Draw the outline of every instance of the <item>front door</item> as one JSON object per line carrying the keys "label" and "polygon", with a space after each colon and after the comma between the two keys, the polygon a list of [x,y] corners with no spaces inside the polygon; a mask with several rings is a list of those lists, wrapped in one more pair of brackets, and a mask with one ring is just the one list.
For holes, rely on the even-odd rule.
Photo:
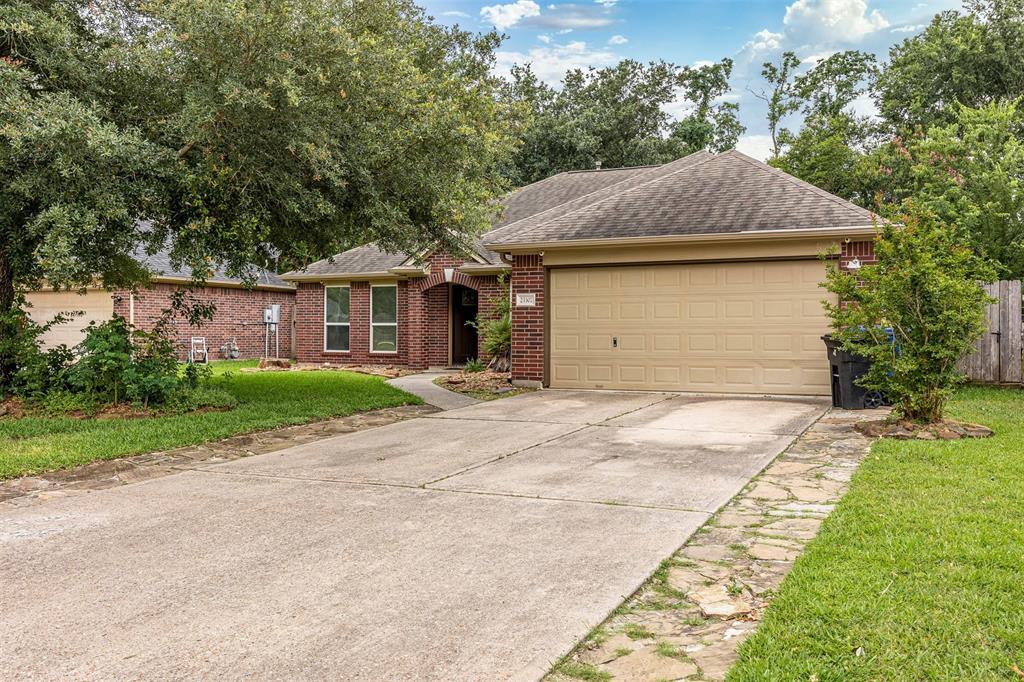
{"label": "front door", "polygon": [[463,365],[467,360],[477,358],[478,354],[477,348],[478,336],[475,327],[466,323],[475,322],[478,310],[478,298],[475,290],[459,285],[453,285],[451,289],[451,301],[452,363],[456,365]]}

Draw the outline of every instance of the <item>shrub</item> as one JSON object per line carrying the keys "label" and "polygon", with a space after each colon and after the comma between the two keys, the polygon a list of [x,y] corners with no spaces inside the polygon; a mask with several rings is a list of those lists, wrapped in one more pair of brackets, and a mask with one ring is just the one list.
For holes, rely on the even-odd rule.
{"label": "shrub", "polygon": [[499,292],[494,301],[495,308],[493,317],[481,318],[469,323],[477,329],[483,341],[482,347],[492,359],[490,365],[499,369],[507,366],[512,340],[511,313],[511,304],[507,279],[507,275],[500,275],[499,280]]}
{"label": "shrub", "polygon": [[480,360],[474,358],[467,360],[463,371],[470,373],[476,373],[481,372],[486,368]]}
{"label": "shrub", "polygon": [[944,404],[963,377],[957,368],[958,361],[973,348],[973,342],[986,333],[985,308],[991,301],[980,284],[997,278],[993,263],[975,254],[961,229],[943,223],[930,213],[914,209],[894,218],[903,225],[887,223],[881,227],[874,242],[878,264],[863,267],[856,274],[843,272],[831,264],[824,287],[838,295],[839,304],[826,304],[834,332],[846,350],[868,357],[872,363],[868,374],[859,381],[866,388],[883,392],[893,403],[896,416],[920,422],[940,421]]}
{"label": "shrub", "polygon": [[126,375],[132,365],[132,356],[133,352],[129,327],[124,317],[116,316],[100,324],[92,323],[87,328],[85,338],[77,348],[81,357],[73,369],[71,376],[71,384],[76,390],[96,394],[107,398],[116,404],[125,396]]}
{"label": "shrub", "polygon": [[81,313],[60,314],[45,324],[37,324],[24,312],[25,302],[22,296],[11,311],[0,314],[0,369],[0,398],[8,394],[30,399],[54,390],[61,390],[66,387],[66,371],[74,358],[67,346],[61,345],[47,351],[41,351],[41,336],[55,325],[63,323]]}

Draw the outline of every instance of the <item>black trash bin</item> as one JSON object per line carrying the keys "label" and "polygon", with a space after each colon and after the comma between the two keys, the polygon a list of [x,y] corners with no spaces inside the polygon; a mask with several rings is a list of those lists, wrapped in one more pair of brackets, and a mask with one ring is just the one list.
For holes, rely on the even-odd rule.
{"label": "black trash bin", "polygon": [[855,381],[867,372],[871,363],[867,358],[843,350],[841,343],[830,335],[821,336],[826,345],[830,366],[832,406],[847,409],[861,409],[879,407],[883,402],[881,396],[858,385]]}

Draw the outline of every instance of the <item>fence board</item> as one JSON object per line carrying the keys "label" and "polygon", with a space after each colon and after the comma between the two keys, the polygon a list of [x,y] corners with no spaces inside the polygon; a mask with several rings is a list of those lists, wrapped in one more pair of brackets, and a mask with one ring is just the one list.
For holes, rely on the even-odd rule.
{"label": "fence board", "polygon": [[997,301],[986,308],[987,333],[975,343],[975,351],[963,358],[958,365],[971,381],[983,383],[1022,383],[1022,314],[1020,281],[1002,281],[985,286],[985,291]]}

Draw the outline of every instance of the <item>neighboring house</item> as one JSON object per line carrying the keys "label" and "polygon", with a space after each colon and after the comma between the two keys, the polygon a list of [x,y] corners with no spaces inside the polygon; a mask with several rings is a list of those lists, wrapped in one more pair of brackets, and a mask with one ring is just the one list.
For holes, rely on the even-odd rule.
{"label": "neighboring house", "polygon": [[[167,250],[149,255],[138,249],[134,257],[154,274],[150,285],[135,292],[125,289],[106,290],[101,288],[89,288],[85,292],[44,290],[26,293],[30,316],[38,322],[46,322],[59,312],[82,311],[86,314],[51,329],[43,338],[44,346],[65,344],[71,347],[80,342],[90,322],[103,322],[116,313],[140,329],[150,329],[165,309],[170,308],[172,293],[184,287],[198,300],[216,305],[214,318],[195,328],[180,318],[174,321],[180,358],[185,360],[192,337],[204,337],[211,359],[221,358],[220,347],[233,342],[238,348],[240,358],[255,358],[264,355],[266,328],[263,311],[275,304],[280,305],[280,324],[278,329],[281,357],[291,357],[295,288],[270,271],[262,270],[252,288],[246,288],[241,279],[228,276],[217,268],[206,279],[204,287],[192,287],[192,272],[189,268],[173,269]],[[274,355],[274,344],[271,336],[270,355]]]}
{"label": "neighboring house", "polygon": [[829,395],[831,378],[821,337],[829,328],[822,306],[825,266],[818,255],[833,248],[842,268],[873,260],[874,217],[870,212],[733,150],[719,155],[700,152],[661,166],[562,173],[511,194],[503,219],[485,235],[472,258],[462,260],[434,253],[420,260],[409,254],[387,254],[368,244],[281,277],[297,283],[297,354],[299,361],[384,362],[418,368],[456,364],[481,353],[463,322],[476,314],[488,315],[499,272],[510,272],[512,305],[512,376],[517,383],[558,388],[670,390],[762,394]]}

